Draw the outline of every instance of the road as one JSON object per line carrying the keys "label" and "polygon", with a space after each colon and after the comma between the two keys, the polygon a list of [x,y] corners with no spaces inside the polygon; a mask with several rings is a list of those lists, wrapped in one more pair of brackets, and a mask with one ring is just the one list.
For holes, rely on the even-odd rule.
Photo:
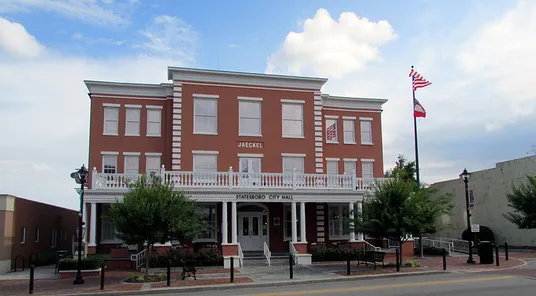
{"label": "road", "polygon": [[[527,278],[514,275],[492,274],[460,273],[450,273],[421,276],[415,276],[367,280],[345,281],[302,285],[276,286],[257,288],[242,288],[230,290],[218,290],[183,293],[178,294],[182,296],[217,296],[230,295],[237,296],[241,295],[258,296],[323,295],[349,295],[372,296],[402,295],[407,296],[416,295],[453,296],[480,296],[533,295],[536,285],[536,279]],[[162,296],[171,294],[161,294]]]}

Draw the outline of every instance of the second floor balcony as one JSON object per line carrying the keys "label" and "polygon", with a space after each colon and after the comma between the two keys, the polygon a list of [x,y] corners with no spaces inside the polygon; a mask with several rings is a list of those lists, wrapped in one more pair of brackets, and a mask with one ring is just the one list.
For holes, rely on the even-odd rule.
{"label": "second floor balcony", "polygon": [[[207,172],[167,171],[163,166],[158,174],[165,182],[169,182],[173,184],[175,188],[206,188],[238,190],[242,189],[295,190],[334,190],[357,191],[363,192],[371,189],[375,182],[382,182],[387,179],[381,178],[359,178],[354,175],[344,174],[313,174],[301,173],[294,171],[291,173],[265,173],[233,172],[231,166],[227,172]],[[137,181],[141,174],[105,173],[100,173],[94,168],[92,174],[92,180],[91,189],[96,190],[124,190],[128,189],[128,184]]]}

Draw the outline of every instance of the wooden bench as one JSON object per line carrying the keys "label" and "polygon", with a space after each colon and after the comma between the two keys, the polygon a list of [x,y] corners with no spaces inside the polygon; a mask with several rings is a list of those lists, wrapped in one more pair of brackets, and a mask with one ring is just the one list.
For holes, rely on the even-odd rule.
{"label": "wooden bench", "polygon": [[368,251],[363,254],[359,256],[358,256],[357,260],[358,262],[357,266],[364,262],[367,267],[369,262],[374,264],[374,269],[376,269],[376,267],[377,263],[381,263],[381,267],[385,268],[384,260],[386,252],[372,251]]}
{"label": "wooden bench", "polygon": [[193,277],[195,281],[196,279],[196,272],[195,261],[191,260],[186,261],[182,260],[183,269],[181,275],[182,280],[183,280],[187,277]]}

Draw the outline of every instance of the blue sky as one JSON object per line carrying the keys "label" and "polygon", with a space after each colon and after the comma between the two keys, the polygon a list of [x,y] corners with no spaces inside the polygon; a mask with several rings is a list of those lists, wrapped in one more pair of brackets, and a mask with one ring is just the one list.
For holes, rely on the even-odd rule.
{"label": "blue sky", "polygon": [[[454,178],[466,167],[471,171],[493,167],[496,162],[526,156],[534,142],[529,135],[535,131],[536,89],[530,74],[536,69],[536,39],[536,2],[524,0],[473,0],[437,1],[427,0],[387,1],[171,1],[113,0],[0,0],[0,119],[0,137],[9,140],[0,142],[0,191],[74,208],[78,205],[69,172],[87,160],[88,100],[83,79],[149,82],[166,82],[166,66],[178,66],[327,77],[329,81],[323,91],[339,95],[389,98],[383,114],[384,160],[386,168],[392,166],[400,152],[413,160],[413,139],[411,93],[408,71],[412,63],[433,85],[417,91],[417,97],[427,111],[427,117],[419,120],[419,131],[422,180],[429,183]],[[35,186],[26,186],[29,179]]]}

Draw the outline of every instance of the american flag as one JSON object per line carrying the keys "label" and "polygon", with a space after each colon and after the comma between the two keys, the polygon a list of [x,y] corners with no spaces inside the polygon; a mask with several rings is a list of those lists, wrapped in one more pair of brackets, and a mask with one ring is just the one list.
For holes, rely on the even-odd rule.
{"label": "american flag", "polygon": [[431,82],[427,81],[423,76],[413,69],[413,65],[409,74],[409,77],[412,77],[413,89],[414,91],[418,89],[419,88],[423,88],[427,86],[431,85]]}
{"label": "american flag", "polygon": [[327,140],[334,140],[336,137],[336,130],[335,126],[336,124],[335,121],[332,125],[328,126],[326,132],[327,130]]}

